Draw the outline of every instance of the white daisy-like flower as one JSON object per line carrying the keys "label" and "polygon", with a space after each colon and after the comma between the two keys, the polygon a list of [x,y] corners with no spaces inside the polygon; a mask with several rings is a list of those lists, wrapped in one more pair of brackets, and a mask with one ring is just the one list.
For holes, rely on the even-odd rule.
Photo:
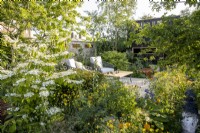
{"label": "white daisy-like flower", "polygon": [[58,64],[54,63],[46,63],[42,64],[42,66],[56,66]]}
{"label": "white daisy-like flower", "polygon": [[37,111],[40,107],[41,106],[36,106],[35,108]]}
{"label": "white daisy-like flower", "polygon": [[27,79],[24,78],[22,78],[16,81],[17,86],[18,84],[25,81]]}
{"label": "white daisy-like flower", "polygon": [[12,111],[14,109],[10,108],[7,108],[7,111]]}
{"label": "white daisy-like flower", "polygon": [[42,126],[45,126],[45,123],[44,122],[40,122],[41,127]]}
{"label": "white daisy-like flower", "polygon": [[4,70],[0,70],[0,73],[7,74],[14,73],[12,71],[6,70],[2,69]]}
{"label": "white daisy-like flower", "polygon": [[61,56],[68,55],[70,53],[67,51],[65,51],[60,54]]}
{"label": "white daisy-like flower", "polygon": [[45,79],[47,80],[52,79],[55,79],[63,77],[68,76],[72,74],[75,74],[76,72],[72,70],[68,70],[66,71],[65,71],[57,73],[52,73],[54,74],[49,77]]}
{"label": "white daisy-like flower", "polygon": [[19,111],[19,107],[16,107],[14,110],[15,112]]}
{"label": "white daisy-like flower", "polygon": [[48,55],[42,56],[46,59],[55,58],[61,56],[68,55],[70,53],[68,51],[64,51],[64,52],[57,53],[55,54]]}
{"label": "white daisy-like flower", "polygon": [[16,49],[19,49],[26,46],[28,45],[24,43],[19,43],[16,47]]}
{"label": "white daisy-like flower", "polygon": [[0,80],[3,80],[13,76],[15,73],[12,71],[4,70],[0,70],[0,73],[4,73],[2,74],[0,74]]}
{"label": "white daisy-like flower", "polygon": [[44,106],[46,106],[50,104],[48,103],[50,102],[46,101],[44,102]]}
{"label": "white daisy-like flower", "polygon": [[42,82],[40,80],[36,80],[34,83],[38,84]]}
{"label": "white daisy-like flower", "polygon": [[20,70],[19,73],[25,73],[29,70],[24,69],[22,70]]}
{"label": "white daisy-like flower", "polygon": [[9,96],[17,97],[21,97],[21,95],[16,93],[8,93],[4,95],[7,97],[11,97]]}
{"label": "white daisy-like flower", "polygon": [[48,116],[49,115],[53,115],[62,111],[60,108],[56,107],[52,107],[48,110],[47,111]]}
{"label": "white daisy-like flower", "polygon": [[24,95],[25,98],[30,97],[31,97],[35,94],[33,92],[29,92],[25,94]]}
{"label": "white daisy-like flower", "polygon": [[47,88],[45,87],[41,87],[40,90],[47,90]]}
{"label": "white daisy-like flower", "polygon": [[24,119],[28,117],[28,116],[29,115],[25,114],[23,115],[22,116],[23,120]]}
{"label": "white daisy-like flower", "polygon": [[0,80],[3,80],[8,78],[9,76],[4,74],[0,74]]}
{"label": "white daisy-like flower", "polygon": [[83,82],[83,80],[77,81],[78,80],[73,80],[67,79],[68,84],[69,83],[82,84]]}
{"label": "white daisy-like flower", "polygon": [[47,46],[47,44],[39,44],[39,48],[46,48]]}
{"label": "white daisy-like flower", "polygon": [[43,82],[42,85],[44,87],[50,85],[54,85],[55,84],[54,80],[48,80],[50,81]]}
{"label": "white daisy-like flower", "polygon": [[27,74],[33,75],[37,75],[41,73],[41,71],[37,69],[34,69],[29,71],[24,75],[29,75]]}
{"label": "white daisy-like flower", "polygon": [[37,89],[39,87],[36,85],[32,85],[31,88]]}
{"label": "white daisy-like flower", "polygon": [[48,97],[49,95],[49,91],[45,90],[47,91],[43,91],[39,92],[40,97]]}
{"label": "white daisy-like flower", "polygon": [[28,61],[37,65],[39,64],[43,64],[44,62],[40,60],[36,59],[31,59]]}
{"label": "white daisy-like flower", "polygon": [[30,64],[28,63],[20,63],[12,70],[16,71],[20,69],[20,68],[24,68],[28,66]]}

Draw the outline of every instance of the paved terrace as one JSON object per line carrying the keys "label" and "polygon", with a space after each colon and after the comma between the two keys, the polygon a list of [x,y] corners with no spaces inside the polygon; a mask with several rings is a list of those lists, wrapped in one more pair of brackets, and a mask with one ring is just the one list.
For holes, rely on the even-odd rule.
{"label": "paved terrace", "polygon": [[144,78],[133,78],[127,77],[124,77],[120,78],[120,81],[127,85],[136,86],[140,87],[138,88],[138,92],[141,97],[144,97],[145,95],[145,89],[149,89],[149,87],[150,83],[148,79]]}

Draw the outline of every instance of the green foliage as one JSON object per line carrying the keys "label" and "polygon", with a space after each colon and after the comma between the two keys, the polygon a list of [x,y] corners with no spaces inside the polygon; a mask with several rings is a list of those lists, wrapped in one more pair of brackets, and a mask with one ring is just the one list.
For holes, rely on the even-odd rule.
{"label": "green foliage", "polygon": [[[57,72],[55,71],[55,67],[56,63],[50,62],[44,59],[49,57],[49,55],[42,57],[40,56],[33,50],[28,52],[35,53],[37,59],[30,59],[23,63],[18,63],[17,67],[14,67],[12,71],[5,70],[1,70],[0,73],[1,92],[5,100],[10,106],[8,110],[8,115],[12,115],[12,118],[5,122],[1,131],[4,132],[12,129],[13,132],[14,129],[19,132],[35,132],[41,130],[47,130],[53,121],[57,121],[63,119],[62,108],[60,108],[54,103],[50,103],[52,96],[58,96],[53,93],[56,89],[59,89],[55,87],[61,82],[70,83],[78,83],[82,81],[78,81],[72,80],[65,78],[69,75],[75,73],[71,71]],[[57,55],[51,55],[51,60],[55,60],[53,58],[60,59],[61,58],[69,56],[61,53],[59,58]],[[17,129],[13,128],[13,127],[17,126]],[[42,49],[37,49],[38,52]],[[44,60],[39,60],[39,57],[42,59]]]}
{"label": "green foliage", "polygon": [[144,62],[144,61],[139,58],[134,58],[133,63],[133,65],[132,63],[129,69],[134,72],[133,73],[133,75],[132,73],[133,77],[141,78],[145,78],[146,77],[145,74],[144,75],[141,71],[141,69],[145,67]]}
{"label": "green foliage", "polygon": [[[165,54],[165,58],[162,62],[163,66],[171,64],[177,64],[181,66],[182,65],[187,64],[189,70],[190,69],[194,69],[199,70],[200,66],[199,54],[200,48],[199,37],[198,35],[200,31],[199,25],[197,24],[199,21],[199,16],[200,10],[193,12],[191,16],[187,17],[187,16],[179,18],[167,17],[169,18],[163,18],[162,23],[159,24],[152,27],[148,26],[139,32],[134,38],[138,37],[140,39],[132,39],[137,42],[140,40],[145,43],[145,42],[151,46],[149,47],[153,47],[157,48],[156,53],[159,55]],[[147,42],[145,40],[145,38],[149,38],[151,41]]]}
{"label": "green foliage", "polygon": [[112,43],[106,40],[102,40],[95,42],[95,43],[97,51],[97,54],[104,53],[102,52],[108,51],[112,51],[113,49]]}
{"label": "green foliage", "polygon": [[7,44],[5,42],[3,38],[3,34],[1,32],[0,35],[0,66],[2,66],[4,68],[9,68],[10,67],[12,55],[11,54],[11,46],[10,46]]}
{"label": "green foliage", "polygon": [[[141,121],[138,111],[141,110],[135,107],[136,104],[134,92],[125,87],[122,83],[117,80],[112,79],[110,80],[106,79],[101,75],[93,73],[96,75],[90,76],[93,75],[89,72],[82,72],[78,74],[84,81],[83,86],[79,89],[78,93],[78,97],[72,101],[73,103],[74,109],[71,114],[66,114],[66,123],[64,127],[65,131],[72,132],[118,132],[123,130],[126,131],[140,131],[137,128],[138,122]],[[91,83],[94,83],[95,86],[91,87]]]}
{"label": "green foliage", "polygon": [[[191,79],[195,81],[193,81],[193,86],[196,92],[197,98],[198,110],[200,110],[200,75],[199,77],[200,73],[200,72],[196,72],[195,74],[195,76],[196,74],[195,79]],[[200,130],[200,129],[199,128],[199,130]]]}
{"label": "green foliage", "polygon": [[[82,84],[76,84],[72,82],[71,84],[67,83],[65,82],[67,81],[60,81],[58,82],[56,87],[57,87],[54,92],[55,96],[53,96],[54,100],[51,102],[61,107],[65,107],[65,109],[70,109],[74,108],[75,109],[77,107],[72,107],[75,105],[72,105],[73,101],[79,98],[81,94],[79,93],[85,92],[83,93],[88,93],[93,90],[91,89],[93,88],[100,83],[101,83],[102,79],[104,78],[102,74],[101,73],[89,72],[91,71],[76,70],[76,74],[70,75],[69,78],[73,81],[78,81],[76,80],[82,81]],[[96,80],[94,80],[95,76],[98,77]]]}
{"label": "green foliage", "polygon": [[[129,1],[120,1],[110,2],[108,1],[104,2],[100,2],[98,6],[99,6],[99,11],[95,11],[87,14],[91,17],[90,27],[89,25],[88,30],[93,37],[93,41],[96,42],[96,41],[102,45],[103,45],[102,48],[110,48],[113,50],[117,50],[122,51],[127,47],[127,43],[130,31],[132,30],[132,25],[136,22],[132,20],[132,14],[134,14],[135,7],[136,3],[135,1],[131,1],[127,0]],[[109,45],[111,46],[106,46]]]}
{"label": "green foliage", "polygon": [[147,111],[148,111],[149,118],[148,122],[152,125],[154,125],[154,130],[159,129],[157,130],[162,130],[170,132],[181,132],[181,122],[180,122],[183,104],[184,104],[185,93],[187,88],[191,86],[191,82],[187,80],[185,73],[185,68],[178,68],[180,69],[174,68],[169,68],[165,71],[156,73],[152,82],[151,83],[151,87],[150,92],[147,92],[147,96],[150,96],[144,99],[140,99],[139,104],[137,105],[139,105]]}
{"label": "green foliage", "polygon": [[153,9],[157,11],[159,11],[163,8],[166,10],[171,10],[176,8],[177,4],[182,3],[186,4],[184,5],[189,5],[190,7],[194,6],[199,7],[200,4],[199,4],[198,0],[184,0],[186,1],[178,0],[167,0],[163,1],[160,1],[156,2],[158,1],[154,2],[156,1],[151,1],[152,6],[153,4]]}
{"label": "green foliage", "polygon": [[103,62],[104,61],[108,62],[114,65],[117,69],[122,70],[127,70],[129,66],[129,64],[128,60],[126,56],[126,53],[123,53],[115,51],[109,51],[102,53]]}
{"label": "green foliage", "polygon": [[[51,52],[60,52],[67,49],[66,47],[70,40],[69,37],[73,28],[73,31],[80,31],[75,18],[79,17],[80,19],[84,18],[79,16],[81,15],[76,11],[76,7],[81,6],[81,2],[56,1],[31,1],[27,2],[21,1],[2,1],[0,7],[0,13],[1,11],[0,18],[1,21],[0,25],[4,27],[5,31],[4,34],[8,35],[11,40],[17,40],[16,43],[12,43],[6,40],[14,51],[12,51],[12,65],[15,65],[15,62],[23,60],[21,53],[14,49],[18,47],[18,43],[26,43],[32,46],[38,46],[38,45],[46,42],[51,43]],[[27,34],[27,31],[34,33],[34,37]]]}
{"label": "green foliage", "polygon": [[[76,72],[74,71],[57,71],[54,66],[64,58],[69,58],[70,54],[66,50],[66,43],[70,42],[69,38],[71,31],[77,23],[76,19],[79,15],[76,10],[76,7],[81,4],[78,2],[56,1],[31,1],[27,2],[23,1],[2,1],[0,6],[0,17],[1,23],[0,25],[4,27],[7,38],[4,39],[5,43],[12,47],[12,66],[10,70],[0,69],[0,85],[1,96],[10,106],[7,111],[8,115],[12,117],[1,126],[1,132],[40,132],[47,131],[55,121],[60,121],[64,119],[64,115],[63,114],[64,108],[60,107],[53,102],[56,96],[60,97],[59,93],[53,93],[55,92],[59,92],[59,85],[69,86],[66,89],[73,88],[75,83],[78,87],[83,81],[71,80],[68,76]],[[24,30],[31,30],[35,32],[35,38],[27,38],[24,34]],[[70,92],[71,97],[66,97],[70,100],[73,99],[74,94]]]}

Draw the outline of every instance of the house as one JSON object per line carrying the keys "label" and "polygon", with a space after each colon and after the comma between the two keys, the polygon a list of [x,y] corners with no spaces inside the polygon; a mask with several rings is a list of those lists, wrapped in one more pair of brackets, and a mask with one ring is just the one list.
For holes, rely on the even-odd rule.
{"label": "house", "polygon": [[[132,48],[131,50],[134,56],[134,57],[138,57],[139,55],[143,57],[149,57],[153,55],[154,55],[154,53],[156,50],[156,48],[150,48],[149,49],[148,44],[139,44],[139,45],[134,42],[132,44]],[[144,28],[145,25],[148,24],[151,26],[152,26],[162,23],[162,18],[154,18],[150,19],[140,20],[135,21],[140,25],[141,29]],[[144,54],[140,54],[141,51],[146,50],[147,50],[148,47],[148,52],[147,52]],[[176,18],[180,18],[180,16],[171,16],[168,18]],[[169,24],[173,24],[172,23],[171,19],[169,19]],[[145,39],[145,40],[150,41],[150,39],[146,38]],[[164,56],[162,55],[161,55],[162,57]]]}
{"label": "house", "polygon": [[88,56],[94,55],[94,44],[91,42],[86,40],[86,38],[80,34],[78,34],[74,32],[72,32],[71,35],[71,41],[69,45],[69,52],[72,52],[78,55],[83,54],[81,55]]}
{"label": "house", "polygon": [[[72,32],[71,35],[71,41],[68,46],[69,49],[68,50],[73,53],[78,54],[82,53],[83,55],[88,56],[93,55],[94,51],[94,48],[92,43],[88,41],[86,41],[86,38],[80,34],[75,33],[77,32]],[[6,26],[2,23],[0,23],[0,33],[3,34],[10,32],[11,33],[15,33],[16,31],[16,29]],[[35,38],[34,34],[35,33],[28,29],[26,30],[22,33],[24,37],[28,38],[33,39]],[[9,39],[11,40],[10,37]]]}

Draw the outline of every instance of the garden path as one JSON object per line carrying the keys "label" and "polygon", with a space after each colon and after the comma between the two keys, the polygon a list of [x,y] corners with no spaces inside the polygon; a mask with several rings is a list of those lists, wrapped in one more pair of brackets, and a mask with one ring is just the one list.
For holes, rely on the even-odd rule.
{"label": "garden path", "polygon": [[149,89],[150,83],[150,81],[148,79],[144,78],[133,78],[127,77],[123,77],[119,79],[120,81],[127,85],[136,86],[138,86],[138,92],[141,97],[144,97],[145,95],[145,89]]}

